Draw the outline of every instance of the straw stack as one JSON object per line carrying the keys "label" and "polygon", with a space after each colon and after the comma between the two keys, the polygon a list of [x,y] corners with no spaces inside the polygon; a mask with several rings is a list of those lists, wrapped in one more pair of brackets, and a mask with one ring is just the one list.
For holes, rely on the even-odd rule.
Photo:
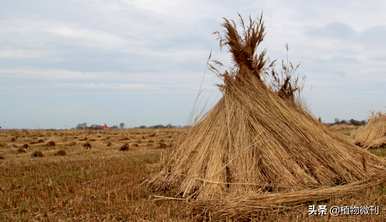
{"label": "straw stack", "polygon": [[355,136],[355,144],[356,144],[362,147],[371,149],[374,148],[386,148],[386,114],[380,113],[376,113],[371,116],[368,122],[369,123],[364,126],[360,128],[359,128]]}
{"label": "straw stack", "polygon": [[248,25],[241,20],[241,35],[234,21],[224,19],[225,37],[222,41],[231,53],[235,67],[221,74],[223,82],[219,87],[223,96],[213,108],[195,124],[179,143],[173,153],[163,163],[163,170],[148,181],[148,185],[156,192],[166,192],[173,194],[177,197],[192,201],[192,206],[221,216],[238,218],[238,216],[251,215],[262,207],[285,206],[328,198],[335,194],[353,192],[381,182],[385,179],[385,163],[377,157],[337,137],[309,114],[298,106],[291,105],[281,92],[273,90],[272,86],[263,79],[267,69],[265,52],[258,52],[258,47],[264,38],[264,26],[261,18],[255,21],[249,20]]}

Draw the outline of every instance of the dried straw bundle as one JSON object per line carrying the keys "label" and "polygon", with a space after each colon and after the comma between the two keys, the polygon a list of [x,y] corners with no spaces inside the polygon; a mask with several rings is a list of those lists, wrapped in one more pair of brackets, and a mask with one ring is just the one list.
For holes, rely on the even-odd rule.
{"label": "dried straw bundle", "polygon": [[196,201],[191,203],[192,209],[194,214],[204,215],[209,212],[211,219],[216,219],[229,218],[238,221],[250,221],[251,218],[259,217],[264,210],[270,210],[274,209],[278,212],[293,209],[294,206],[298,206],[307,202],[307,203],[318,201],[328,200],[332,198],[338,198],[358,193],[358,191],[363,191],[378,185],[385,180],[379,176],[365,180],[352,183],[347,185],[330,187],[323,187],[315,189],[306,190],[282,193],[266,193],[264,194],[252,193],[248,195],[238,196],[228,196],[227,198],[204,201]]}
{"label": "dried straw bundle", "polygon": [[300,95],[300,92],[302,89],[301,81],[298,76],[295,76],[296,71],[300,66],[300,64],[294,64],[289,60],[288,55],[289,48],[288,50],[288,45],[286,45],[287,59],[281,61],[281,66],[279,72],[276,68],[276,60],[273,61],[268,67],[266,71],[266,76],[267,80],[266,81],[271,90],[276,93],[282,98],[286,100],[292,104],[300,105],[300,101],[296,101],[296,95]]}
{"label": "dried straw bundle", "polygon": [[256,53],[257,48],[263,39],[264,27],[261,19],[256,21],[249,20],[247,27],[242,20],[243,36],[239,35],[235,22],[225,19],[224,25],[226,32],[224,43],[232,54],[235,64],[235,68],[222,74],[223,84],[219,86],[224,97],[199,121],[195,124],[179,143],[169,158],[164,161],[162,171],[147,183],[156,191],[169,191],[180,197],[193,201],[193,205],[219,215],[228,216],[252,213],[262,207],[297,204],[308,201],[323,199],[344,191],[344,193],[361,189],[365,186],[380,182],[371,178],[386,172],[385,164],[381,159],[337,137],[310,115],[297,106],[292,106],[268,85],[263,80],[266,66],[265,53]]}
{"label": "dried straw bundle", "polygon": [[367,124],[363,127],[359,128],[355,136],[355,144],[365,148],[377,148],[386,147],[386,114],[378,113],[371,116]]}

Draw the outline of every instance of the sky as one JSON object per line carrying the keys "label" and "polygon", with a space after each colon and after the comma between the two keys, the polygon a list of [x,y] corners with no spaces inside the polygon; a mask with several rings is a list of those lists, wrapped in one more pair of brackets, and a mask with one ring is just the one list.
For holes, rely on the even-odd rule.
{"label": "sky", "polygon": [[381,0],[365,1],[348,1],[264,0],[258,1],[242,0],[238,1],[170,0],[69,0],[65,1],[51,0],[1,0],[0,16],[0,125],[4,128],[71,128],[82,122],[116,124],[123,122],[128,126],[167,124],[185,125],[210,108],[221,96],[216,87],[217,77],[207,69],[207,58],[212,51],[213,57],[230,64],[230,56],[225,49],[220,50],[213,32],[222,30],[223,17],[237,19],[237,14],[257,16],[262,12],[267,31],[263,47],[271,59],[284,59],[286,55],[285,45],[289,44],[289,56],[292,62],[301,64],[297,74],[305,77],[302,97],[309,110],[324,121],[332,121],[336,118],[343,119],[366,119],[374,111],[386,111],[386,2]]}

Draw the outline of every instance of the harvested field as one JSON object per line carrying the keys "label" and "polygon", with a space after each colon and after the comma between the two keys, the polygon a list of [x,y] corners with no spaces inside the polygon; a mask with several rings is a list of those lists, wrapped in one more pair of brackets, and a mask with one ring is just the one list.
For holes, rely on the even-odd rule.
{"label": "harvested field", "polygon": [[350,141],[352,141],[353,142],[358,128],[360,127],[358,126],[357,126],[346,124],[335,124],[337,125],[333,125],[329,126],[329,129],[332,131],[336,132],[344,137]]}
{"label": "harvested field", "polygon": [[[33,130],[29,131],[0,131],[0,143],[5,145],[0,147],[0,178],[0,221],[130,221],[198,221],[212,218],[202,218],[190,213],[190,206],[180,201],[156,201],[152,193],[141,184],[144,179],[160,170],[159,161],[162,156],[170,152],[173,147],[160,148],[157,142],[162,140],[168,144],[173,144],[178,136],[185,133],[186,129],[158,130],[134,130],[91,131],[64,130],[52,131]],[[362,193],[356,193],[344,198],[332,198],[332,203],[347,205],[353,203],[386,205],[386,183]],[[255,221],[263,220],[268,221],[286,220],[303,221],[325,221],[319,217],[311,217],[307,215],[307,206],[280,213],[262,210],[261,214],[254,217]],[[34,137],[47,139],[55,136],[56,147],[47,147],[44,143],[32,145],[26,153],[18,154],[13,145],[19,146],[34,141]],[[126,152],[120,151],[120,147],[125,143],[118,140],[125,135],[136,143],[139,147],[132,147]],[[82,138],[86,137],[95,139],[93,149],[87,150],[82,147],[80,141],[72,137]],[[382,216],[352,217],[350,221],[384,221]],[[45,157],[35,158],[30,156],[35,151],[41,151]],[[11,142],[10,138],[17,136],[20,141]],[[148,142],[150,138],[155,141],[153,146],[149,146]],[[66,155],[57,155],[58,152],[65,150]],[[336,222],[342,218],[338,217],[329,219]],[[70,145],[70,141],[78,142],[75,146]],[[112,146],[106,146],[106,140],[111,142]],[[155,136],[148,137],[155,132]],[[215,214],[212,221],[216,221]]]}
{"label": "harvested field", "polygon": [[[64,151],[69,158],[75,158],[84,155],[92,155],[111,156],[116,150],[117,154],[122,146],[127,145],[131,150],[136,151],[144,149],[156,149],[160,148],[159,144],[163,144],[162,148],[169,148],[174,145],[176,138],[186,130],[182,129],[156,130],[144,129],[130,129],[126,130],[107,130],[103,131],[71,130],[32,130],[28,131],[22,130],[9,130],[0,132],[0,154],[13,161],[23,161],[28,160],[32,153],[36,151],[42,152],[46,158],[52,157],[59,151]],[[46,141],[50,141],[47,143],[36,143],[37,140]],[[15,155],[19,149],[23,150],[22,154]],[[16,141],[11,138],[18,138]],[[121,138],[127,138],[124,140]]]}
{"label": "harvested field", "polygon": [[[386,114],[379,112],[366,121],[353,119],[370,112],[369,108],[381,111],[386,103],[382,58],[386,57],[381,38],[385,28],[374,13],[382,14],[382,8],[374,4],[345,4],[342,11],[331,2],[308,5],[302,2],[222,2],[168,1],[155,3],[139,1],[77,1],[70,4],[43,0],[40,4],[24,4],[20,11],[17,3],[7,3],[1,21],[1,39],[4,44],[0,53],[1,98],[0,121],[0,221],[227,221],[367,221],[386,222]],[[220,50],[213,50],[207,38],[211,32],[217,42]],[[239,10],[250,17],[245,18],[239,13],[235,19],[222,17]],[[213,22],[222,18],[221,30],[213,32]],[[369,15],[369,19],[358,18],[358,12]],[[283,45],[287,51],[284,55],[278,51]],[[256,17],[256,5],[263,11]],[[301,59],[300,63],[294,63],[289,58]],[[305,75],[310,78],[310,86],[306,81]],[[323,123],[334,118],[334,123]],[[263,13],[267,16],[264,24]]]}
{"label": "harvested field", "polygon": [[[178,221],[185,216],[179,215],[178,204],[164,204],[160,206],[153,202],[148,200],[149,194],[140,184],[147,175],[157,169],[157,163],[162,152],[168,152],[169,146],[161,150],[157,144],[160,140],[169,145],[173,144],[177,136],[183,133],[184,129],[172,130],[121,130],[95,131],[80,131],[74,130],[52,131],[33,130],[29,131],[0,131],[0,153],[1,157],[0,161],[0,221],[22,221],[41,220],[56,221],[60,220],[81,221],[93,221],[97,220],[118,221],[124,220],[129,221],[147,220],[152,221],[173,218]],[[55,146],[48,146],[44,143],[31,145],[22,153],[18,153],[16,149],[24,144],[32,144],[36,137],[46,140],[55,138]],[[73,137],[94,139],[92,149],[84,149],[83,143]],[[136,143],[138,147],[131,147],[125,152],[120,151],[122,145]],[[124,142],[119,139],[124,136],[130,138]],[[150,138],[154,141],[154,145],[149,145]],[[111,142],[111,146],[106,146],[106,141]],[[10,140],[17,135],[18,140]],[[76,142],[75,146],[69,141]]]}

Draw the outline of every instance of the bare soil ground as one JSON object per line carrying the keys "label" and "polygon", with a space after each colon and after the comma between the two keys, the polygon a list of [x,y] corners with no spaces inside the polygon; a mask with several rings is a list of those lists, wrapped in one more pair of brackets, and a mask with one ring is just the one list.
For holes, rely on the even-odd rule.
{"label": "bare soil ground", "polygon": [[[174,201],[155,201],[150,198],[152,193],[140,184],[146,178],[160,169],[159,162],[161,157],[168,154],[173,148],[177,137],[184,134],[184,129],[130,129],[124,130],[81,131],[77,130],[36,130],[0,131],[0,221],[191,221],[210,220],[210,216],[191,215],[187,203]],[[307,205],[284,213],[270,212],[263,212],[260,218],[251,218],[252,221],[341,221],[386,221],[386,212],[382,210],[381,215],[369,217],[311,217],[307,215]],[[386,206],[386,185],[384,185],[344,199],[332,199],[333,203],[343,205],[357,204],[366,205],[374,204]],[[371,151],[380,156],[386,156],[385,150]]]}

